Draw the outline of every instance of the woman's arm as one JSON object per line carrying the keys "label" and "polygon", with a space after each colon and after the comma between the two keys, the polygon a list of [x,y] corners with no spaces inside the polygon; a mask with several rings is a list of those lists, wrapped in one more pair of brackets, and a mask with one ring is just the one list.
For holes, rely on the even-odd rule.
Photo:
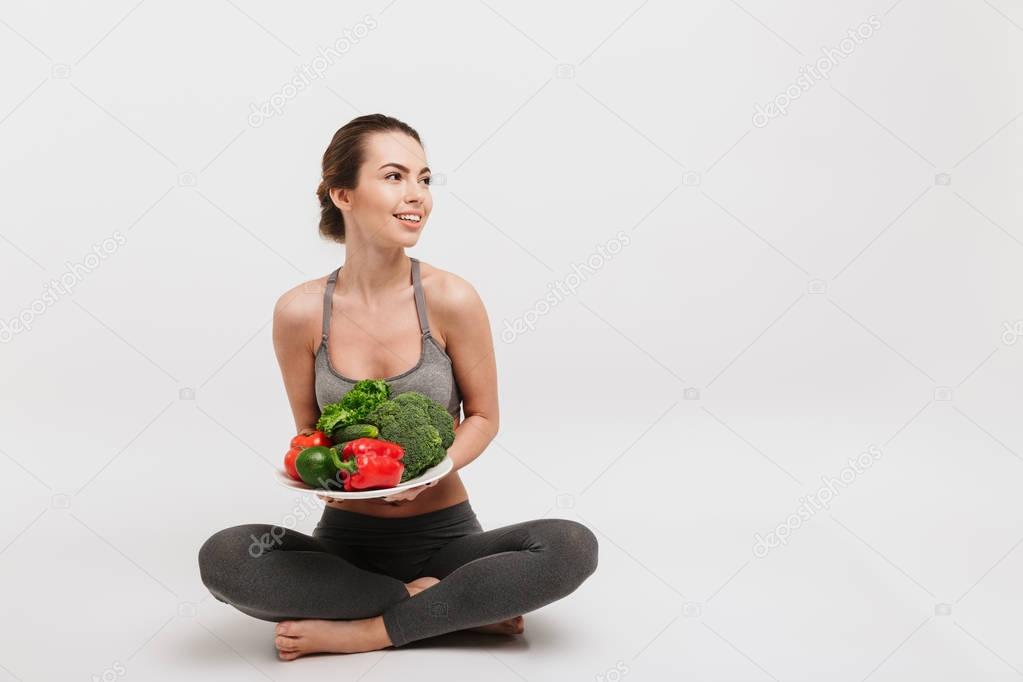
{"label": "woman's arm", "polygon": [[311,433],[320,414],[319,408],[315,398],[314,353],[309,341],[320,336],[312,334],[310,324],[319,322],[321,316],[316,311],[322,303],[322,290],[318,296],[311,282],[297,286],[281,296],[276,303],[273,315],[273,345],[296,426],[296,433],[304,432]]}
{"label": "woman's arm", "polygon": [[439,312],[441,328],[444,332],[445,349],[453,364],[454,374],[461,394],[465,418],[455,429],[456,439],[448,451],[456,470],[466,466],[480,455],[497,434],[499,427],[499,414],[496,361],[490,324],[484,304],[474,287],[467,281],[448,272]]}

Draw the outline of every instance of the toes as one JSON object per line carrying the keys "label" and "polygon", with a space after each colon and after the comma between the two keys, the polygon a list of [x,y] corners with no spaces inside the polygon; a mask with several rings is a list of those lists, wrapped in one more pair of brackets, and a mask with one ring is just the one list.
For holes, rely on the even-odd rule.
{"label": "toes", "polygon": [[503,622],[502,624],[504,631],[510,634],[522,634],[524,630],[524,618],[520,615]]}
{"label": "toes", "polygon": [[275,635],[298,636],[302,633],[302,628],[301,621],[281,621],[275,628]]}
{"label": "toes", "polygon": [[287,661],[293,660],[302,654],[299,652],[291,652],[279,651],[279,659]]}
{"label": "toes", "polygon": [[294,651],[298,649],[298,640],[297,638],[282,636],[277,636],[275,639],[275,646],[281,651]]}

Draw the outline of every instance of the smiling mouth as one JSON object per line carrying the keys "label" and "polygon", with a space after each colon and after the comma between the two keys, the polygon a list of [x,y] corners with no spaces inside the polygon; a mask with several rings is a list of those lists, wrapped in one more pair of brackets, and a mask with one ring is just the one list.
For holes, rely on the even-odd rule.
{"label": "smiling mouth", "polygon": [[404,224],[411,227],[417,227],[421,224],[422,218],[415,214],[394,214],[394,217]]}

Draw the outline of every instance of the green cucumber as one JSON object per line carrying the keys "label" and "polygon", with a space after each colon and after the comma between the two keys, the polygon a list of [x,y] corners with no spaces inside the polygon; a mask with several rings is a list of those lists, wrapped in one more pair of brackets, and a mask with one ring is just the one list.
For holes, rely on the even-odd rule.
{"label": "green cucumber", "polygon": [[351,424],[335,430],[332,437],[334,441],[347,441],[354,440],[365,437],[370,438],[376,438],[380,435],[378,427],[368,424]]}

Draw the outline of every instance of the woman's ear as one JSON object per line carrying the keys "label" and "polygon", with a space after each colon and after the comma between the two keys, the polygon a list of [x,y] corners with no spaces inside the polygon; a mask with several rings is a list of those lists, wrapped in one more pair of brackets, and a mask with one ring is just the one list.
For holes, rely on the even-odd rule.
{"label": "woman's ear", "polygon": [[336,207],[340,208],[351,209],[350,191],[347,188],[331,188],[329,192],[331,199]]}

